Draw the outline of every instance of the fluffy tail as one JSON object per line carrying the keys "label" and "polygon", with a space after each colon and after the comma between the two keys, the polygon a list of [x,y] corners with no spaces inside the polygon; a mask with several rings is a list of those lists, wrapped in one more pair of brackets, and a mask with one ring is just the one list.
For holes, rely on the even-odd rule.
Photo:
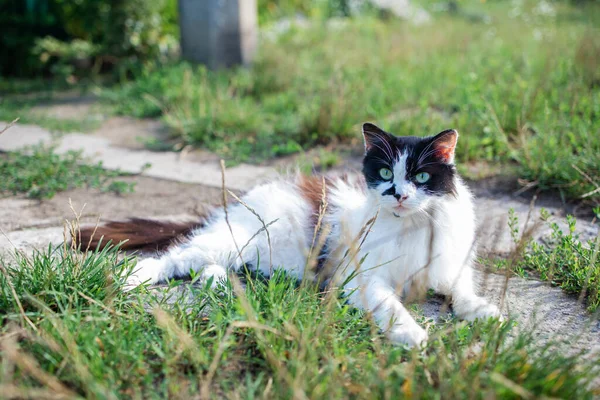
{"label": "fluffy tail", "polygon": [[76,243],[81,250],[89,249],[93,250],[98,249],[102,249],[109,244],[115,245],[122,243],[120,248],[126,250],[158,251],[165,250],[173,243],[184,238],[195,229],[205,226],[205,220],[200,220],[185,222],[164,221],[138,218],[131,218],[124,221],[112,221],[97,227],[90,227],[82,228]]}

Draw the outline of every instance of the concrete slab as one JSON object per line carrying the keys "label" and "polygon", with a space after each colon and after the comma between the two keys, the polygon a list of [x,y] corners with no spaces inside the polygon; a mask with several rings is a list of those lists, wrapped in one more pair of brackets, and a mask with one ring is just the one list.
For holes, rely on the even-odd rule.
{"label": "concrete slab", "polygon": [[[543,208],[551,215],[551,221],[556,222],[562,231],[566,234],[570,231],[564,214],[561,209],[553,207],[543,207],[536,205],[532,206],[526,202],[505,195],[492,198],[480,197],[475,199],[475,205],[478,224],[477,240],[480,254],[491,254],[506,256],[514,250],[515,246],[508,225],[509,209],[514,209],[519,221],[518,225],[520,233],[524,232],[526,223],[528,227],[536,226],[531,237],[538,241],[552,233],[548,222],[541,221],[540,214]],[[594,240],[600,233],[600,224],[584,219],[577,219],[576,232],[582,241]]]}
{"label": "concrete slab", "polygon": [[[57,143],[57,153],[62,153],[71,150],[81,150],[84,156],[96,161],[101,161],[106,169],[118,170],[130,173],[140,173],[145,176],[189,183],[197,183],[214,187],[221,187],[221,172],[219,163],[215,162],[198,163],[185,159],[181,153],[164,152],[154,152],[146,150],[134,150],[113,146],[108,139],[85,134],[73,133],[60,136],[54,135],[42,128],[32,125],[16,124],[0,136],[0,151],[20,150],[24,147],[40,143]],[[226,172],[227,187],[236,190],[244,191],[250,189],[258,183],[277,174],[273,168],[246,164],[241,164],[235,167],[228,168]],[[6,123],[0,122],[0,131],[5,127]],[[145,169],[147,165],[151,166]]]}
{"label": "concrete slab", "polygon": [[[525,279],[513,276],[508,278],[503,275],[483,272],[476,269],[476,278],[480,283],[480,294],[495,304],[499,305],[504,316],[509,316],[518,322],[515,331],[533,332],[536,340],[540,343],[556,342],[569,343],[565,350],[570,354],[582,352],[587,356],[600,353],[600,321],[597,315],[593,315],[587,312],[577,297],[565,294],[559,287],[553,287],[550,283],[531,279]],[[450,312],[445,299],[439,295],[425,301],[422,305],[425,316],[435,321]]]}
{"label": "concrete slab", "polygon": [[49,246],[57,246],[64,242],[64,229],[61,227],[49,227],[51,228],[31,229],[9,232],[4,234],[0,233],[0,254],[5,256],[15,250],[15,249],[29,254],[35,250],[45,249]]}

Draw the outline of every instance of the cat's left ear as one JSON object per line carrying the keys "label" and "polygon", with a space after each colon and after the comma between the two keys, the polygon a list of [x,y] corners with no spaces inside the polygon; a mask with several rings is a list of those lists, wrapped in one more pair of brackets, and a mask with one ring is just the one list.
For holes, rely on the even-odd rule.
{"label": "cat's left ear", "polygon": [[436,157],[445,163],[450,164],[454,163],[455,150],[459,134],[455,129],[449,129],[451,130],[446,130],[438,134],[431,139],[433,147]]}
{"label": "cat's left ear", "polygon": [[389,147],[388,143],[392,141],[391,135],[372,123],[364,123],[362,127],[362,131],[364,139],[365,151],[368,152],[373,146],[377,146],[385,148]]}

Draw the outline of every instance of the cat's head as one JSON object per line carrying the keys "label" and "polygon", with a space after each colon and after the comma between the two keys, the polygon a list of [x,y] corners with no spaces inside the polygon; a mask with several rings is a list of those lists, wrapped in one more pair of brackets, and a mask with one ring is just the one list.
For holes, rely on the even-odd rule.
{"label": "cat's head", "polygon": [[424,212],[434,199],[444,196],[456,194],[454,156],[458,135],[457,130],[446,130],[432,137],[395,136],[370,123],[366,123],[362,126],[365,145],[365,156],[363,162],[363,171],[369,191],[377,198],[381,206],[382,210],[386,210],[399,217],[407,216],[420,212]]}

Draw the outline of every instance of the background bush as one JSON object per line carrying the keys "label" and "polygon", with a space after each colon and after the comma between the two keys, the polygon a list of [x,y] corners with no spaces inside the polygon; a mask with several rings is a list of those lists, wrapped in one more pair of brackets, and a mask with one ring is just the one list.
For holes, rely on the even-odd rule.
{"label": "background bush", "polygon": [[267,23],[274,20],[285,17],[290,17],[298,14],[309,17],[320,17],[349,16],[354,8],[361,8],[366,1],[360,0],[266,0],[258,0],[258,5],[259,21],[262,23]]}
{"label": "background bush", "polygon": [[0,7],[0,23],[4,29],[0,41],[0,75],[26,77],[46,73],[69,75],[73,73],[81,74],[109,69],[124,73],[132,70],[147,62],[163,59],[176,48],[178,32],[176,10],[177,0],[104,0],[5,0]]}

